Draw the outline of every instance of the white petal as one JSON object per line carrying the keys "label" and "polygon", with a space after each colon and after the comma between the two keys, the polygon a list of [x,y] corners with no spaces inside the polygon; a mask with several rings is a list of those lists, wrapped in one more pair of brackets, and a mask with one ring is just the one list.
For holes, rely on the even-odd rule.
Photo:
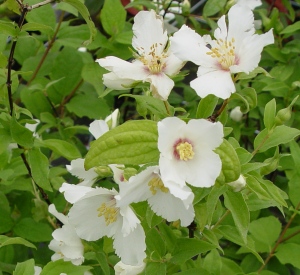
{"label": "white petal", "polygon": [[160,53],[163,51],[168,40],[167,32],[163,30],[163,22],[162,18],[155,13],[153,9],[149,11],[141,11],[136,15],[134,19],[133,30],[134,36],[132,42],[133,47],[141,54],[144,52],[147,53],[151,52],[150,47],[157,43],[157,45],[160,49]]}
{"label": "white petal", "polygon": [[63,214],[58,212],[54,204],[50,204],[52,205],[49,205],[48,209],[49,213],[50,213],[54,216],[60,221],[64,224],[67,224],[68,222],[68,218],[64,215]]}
{"label": "white petal", "polygon": [[228,34],[227,30],[227,26],[225,20],[225,15],[224,15],[218,20],[217,25],[218,23],[218,28],[216,29],[214,33],[214,37],[217,39],[220,39],[227,40],[227,34]]}
{"label": "white petal", "polygon": [[250,72],[257,67],[261,57],[261,53],[263,49],[264,46],[274,43],[274,38],[272,29],[265,34],[259,35],[256,34],[252,36],[245,39],[240,47],[238,54],[238,65],[237,65],[230,67],[230,69],[232,73],[243,72],[248,73]]}
{"label": "white petal", "polygon": [[105,118],[105,121],[109,127],[111,129],[115,128],[118,124],[118,122],[120,114],[118,107],[117,109],[115,109],[113,113]]}
{"label": "white petal", "polygon": [[141,61],[136,60],[132,62],[128,62],[116,57],[112,56],[109,56],[104,58],[95,60],[99,63],[99,65],[112,72],[118,77],[121,79],[142,80],[146,78],[149,73],[146,69],[146,68]]}
{"label": "white petal", "polygon": [[143,263],[140,265],[133,266],[131,265],[127,265],[120,261],[114,266],[115,274],[116,275],[137,275],[141,273],[145,268],[146,264],[144,263]]}
{"label": "white petal", "polygon": [[164,73],[168,75],[168,76],[172,76],[177,74],[183,66],[185,62],[184,62],[178,58],[172,53],[169,53],[169,55],[165,60],[165,64],[166,66],[164,70]]}
{"label": "white petal", "polygon": [[79,178],[84,180],[84,184],[82,184],[80,185],[91,186],[94,182],[95,178],[98,176],[96,172],[95,172],[93,168],[87,171],[84,168],[84,159],[80,158],[76,159],[71,161],[71,165],[66,165],[67,170],[73,175]]}
{"label": "white petal", "polygon": [[91,123],[90,122],[89,128],[89,132],[97,139],[109,130],[107,123],[103,120],[96,120]]}
{"label": "white petal", "polygon": [[[156,195],[150,197],[148,201],[152,209],[157,215],[161,216],[170,222],[180,220],[182,226],[186,226],[190,225],[193,220],[195,215],[191,199],[190,208],[187,208],[181,199],[177,198],[169,193],[165,193],[160,191],[158,191]],[[194,196],[190,196],[193,199]]]}
{"label": "white petal", "polygon": [[69,215],[69,220],[71,224],[73,224],[79,237],[85,240],[90,241],[94,241],[99,239],[104,236],[112,237],[116,231],[120,229],[122,225],[122,219],[119,213],[116,221],[108,225],[107,226],[103,216],[99,217],[97,209],[103,204],[101,203],[106,203],[111,200],[111,195],[104,192],[103,188],[98,188],[88,193],[85,197],[80,200],[76,202],[70,210]]}
{"label": "white petal", "polygon": [[252,10],[261,5],[262,5],[262,4],[261,0],[237,0],[236,3],[240,5],[244,5],[251,9]]}
{"label": "white petal", "polygon": [[133,84],[134,80],[131,79],[119,78],[115,73],[111,72],[110,73],[104,74],[103,77],[103,84],[107,87],[116,90],[127,90]]}
{"label": "white petal", "polygon": [[170,48],[171,52],[180,59],[184,61],[191,61],[197,65],[201,65],[205,64],[207,59],[210,59],[206,52],[210,51],[206,46],[206,41],[198,34],[196,32],[185,25],[183,25],[180,30],[173,35],[170,39],[171,43]]}
{"label": "white petal", "polygon": [[153,96],[157,97],[163,100],[167,100],[169,95],[171,91],[174,86],[174,81],[168,77],[168,76],[163,73],[158,73],[160,74],[153,74],[149,75],[146,81],[151,83],[150,88],[153,94]]}
{"label": "white petal", "polygon": [[87,193],[93,190],[91,187],[86,186],[76,185],[65,183],[63,183],[59,190],[62,193],[64,193],[64,196],[67,201],[73,204],[74,203],[80,199]]}
{"label": "white petal", "polygon": [[114,238],[113,246],[115,250],[117,255],[120,257],[122,262],[128,265],[141,265],[146,257],[145,251],[146,249],[145,238],[145,234],[143,229],[141,225],[137,225],[136,229],[128,235],[124,237],[121,230],[117,231]]}
{"label": "white petal", "polygon": [[124,237],[125,237],[133,231],[140,222],[139,220],[134,213],[132,209],[128,206],[125,206],[120,208],[120,214],[122,217],[122,233]]}
{"label": "white petal", "polygon": [[231,77],[231,75],[229,71],[217,70],[215,70],[202,75],[197,75],[199,76],[195,80],[191,81],[190,85],[196,92],[199,96],[203,98],[210,94],[213,94],[220,98],[225,99],[229,98],[231,94],[231,93],[235,92],[235,87]]}

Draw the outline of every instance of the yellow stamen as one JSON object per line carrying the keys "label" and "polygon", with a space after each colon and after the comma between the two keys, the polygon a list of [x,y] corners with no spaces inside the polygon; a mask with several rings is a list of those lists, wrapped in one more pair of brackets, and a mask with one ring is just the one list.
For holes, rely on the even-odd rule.
{"label": "yellow stamen", "polygon": [[111,206],[105,203],[102,203],[98,209],[96,210],[100,213],[98,213],[98,217],[104,216],[105,221],[107,226],[112,223],[116,221],[117,219],[118,209],[113,205]]}
{"label": "yellow stamen", "polygon": [[194,155],[194,153],[193,148],[191,144],[187,142],[181,142],[183,143],[179,143],[176,147],[176,150],[179,156],[180,160],[184,160],[185,161],[193,159]]}
{"label": "yellow stamen", "polygon": [[164,185],[160,178],[157,176],[156,176],[150,180],[148,184],[150,190],[153,195],[155,195],[156,194],[158,190],[160,190],[165,193],[168,193],[169,191],[170,190],[166,187]]}

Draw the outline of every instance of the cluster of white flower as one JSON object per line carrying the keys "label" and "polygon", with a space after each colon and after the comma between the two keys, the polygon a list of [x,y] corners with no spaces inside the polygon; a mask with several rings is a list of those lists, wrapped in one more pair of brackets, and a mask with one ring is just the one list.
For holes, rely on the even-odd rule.
{"label": "cluster of white flower", "polygon": [[[50,248],[56,252],[53,256],[53,260],[60,258],[71,261],[74,265],[83,263],[83,247],[81,239],[88,241],[95,241],[105,236],[113,238],[113,248],[122,261],[115,266],[116,275],[130,269],[127,274],[137,274],[143,270],[146,253],[145,234],[140,221],[131,207],[132,203],[147,201],[153,212],[170,222],[179,220],[182,226],[189,226],[195,217],[193,205],[194,195],[189,185],[202,188],[213,186],[221,171],[222,165],[220,158],[214,151],[223,142],[223,125],[219,122],[213,122],[203,119],[190,119],[187,123],[176,117],[168,117],[158,122],[158,149],[160,153],[159,162],[154,166],[141,166],[141,172],[125,179],[122,164],[109,165],[118,188],[110,189],[92,186],[99,175],[92,169],[85,172],[83,159],[73,160],[67,170],[83,181],[77,185],[64,183],[60,189],[69,203],[73,204],[67,217],[57,212],[53,206],[49,207],[50,212],[63,222],[63,227],[54,231],[53,235],[54,239],[50,244]],[[153,11],[142,11],[135,15],[133,29],[134,35],[132,43],[135,52],[135,60],[128,62],[112,56],[96,60],[100,65],[111,72],[103,75],[104,84],[111,89],[126,89],[138,81],[149,82],[152,95],[166,101],[175,84],[171,78],[176,75],[187,61],[191,61],[199,66],[197,78],[190,83],[200,97],[212,94],[223,99],[229,98],[235,90],[232,74],[243,72],[248,73],[257,67],[263,47],[273,42],[272,31],[261,35],[255,34],[253,13],[250,8],[236,4],[228,12],[228,27],[224,15],[219,19],[217,28],[214,33],[214,40],[209,36],[201,36],[185,25],[169,39],[164,27],[162,18]],[[118,113],[116,111],[107,121],[94,121],[90,126],[90,131],[97,140],[103,133],[116,126]]]}

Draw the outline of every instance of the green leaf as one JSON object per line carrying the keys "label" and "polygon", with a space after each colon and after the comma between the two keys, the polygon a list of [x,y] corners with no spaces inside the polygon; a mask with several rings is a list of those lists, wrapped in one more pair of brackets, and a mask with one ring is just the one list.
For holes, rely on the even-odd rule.
{"label": "green leaf", "polygon": [[218,102],[218,97],[215,97],[217,96],[211,94],[211,95],[206,96],[206,97],[201,99],[198,105],[196,114],[196,118],[205,118],[205,119],[212,115]]}
{"label": "green leaf", "polygon": [[172,252],[175,246],[175,245],[177,238],[174,232],[166,223],[163,222],[158,225],[159,229],[160,232],[163,237],[165,243],[168,250],[168,251]]}
{"label": "green leaf", "polygon": [[0,24],[0,31],[2,34],[6,34],[13,37],[17,36],[18,32],[19,32],[19,28],[18,28],[17,24],[16,24],[13,22],[2,21],[1,19]]}
{"label": "green leaf", "polygon": [[106,32],[107,33],[112,36],[113,36],[119,33],[123,30],[125,24],[126,16],[126,12],[123,6],[120,1],[121,0],[112,0],[108,1],[105,1],[103,7],[101,11],[100,19],[103,27]]}
{"label": "green leaf", "polygon": [[299,252],[300,254],[300,246],[299,244],[291,243],[283,243],[285,244],[280,244],[278,248],[275,253],[275,255],[280,262],[285,265],[286,264],[290,264],[299,269],[300,269]]}
{"label": "green leaf", "polygon": [[157,230],[156,228],[153,228],[147,232],[146,241],[147,249],[151,255],[156,252],[161,259],[165,254],[166,252],[166,247],[164,242],[160,234]]}
{"label": "green leaf", "polygon": [[31,148],[33,145],[33,134],[30,130],[18,123],[15,117],[13,116],[11,120],[11,135],[15,142],[22,146],[26,148]]}
{"label": "green leaf", "polygon": [[291,35],[299,30],[300,30],[300,21],[299,21],[295,23],[286,27],[285,29],[280,32],[280,34],[288,34],[289,37]]}
{"label": "green leaf", "polygon": [[11,141],[11,136],[10,132],[3,128],[0,128],[0,154],[1,154],[5,151],[6,151],[7,148]]}
{"label": "green leaf", "polygon": [[64,157],[69,160],[71,160],[76,159],[81,157],[81,155],[77,147],[74,145],[66,141],[57,139],[48,139],[46,140],[39,140],[37,143],[38,146],[45,147],[49,148],[57,154]]}
{"label": "green leaf", "polygon": [[247,234],[250,221],[250,216],[248,208],[246,203],[242,194],[238,192],[233,192],[229,190],[224,194],[224,202],[225,206],[231,213],[237,229],[243,240],[246,245],[247,241]]}
{"label": "green leaf", "polygon": [[13,275],[25,275],[34,274],[34,264],[35,264],[33,259],[30,259],[26,261],[21,263],[17,263],[17,265],[15,271],[14,270]]}
{"label": "green leaf", "polygon": [[183,271],[173,274],[174,275],[200,275],[198,274],[205,275],[210,275],[212,274],[208,271],[202,268],[190,268],[190,269]]}
{"label": "green leaf", "polygon": [[214,15],[222,10],[225,6],[227,1],[225,0],[208,0],[205,5],[203,11],[203,16],[209,17],[210,16]]}
{"label": "green leaf", "polygon": [[99,251],[95,253],[96,258],[104,274],[104,275],[108,275],[110,274],[110,270],[106,254],[104,252],[100,251]]}
{"label": "green leaf", "polygon": [[203,268],[210,271],[213,274],[221,274],[221,270],[222,264],[220,255],[217,249],[212,249],[205,257],[203,263]]}
{"label": "green leaf", "polygon": [[258,134],[254,141],[254,147],[255,149],[259,149],[260,152],[263,152],[273,147],[290,142],[291,141],[300,134],[300,130],[283,125],[279,126],[277,126],[272,133],[268,133],[268,129],[265,129]]}
{"label": "green leaf", "polygon": [[39,31],[46,34],[53,34],[54,31],[53,28],[47,25],[42,24],[38,23],[31,22],[24,24],[22,28],[23,31]]}
{"label": "green leaf", "polygon": [[27,241],[20,237],[11,238],[6,236],[1,235],[0,238],[0,248],[7,245],[18,244],[24,245],[28,247],[30,247],[36,249],[35,245]]}
{"label": "green leaf", "polygon": [[52,191],[52,188],[48,178],[49,174],[49,162],[47,157],[42,153],[41,152],[39,148],[34,148],[28,151],[28,157],[29,163],[31,170],[32,176],[36,184],[37,184],[43,189],[48,191]]}
{"label": "green leaf", "polygon": [[86,22],[90,31],[90,39],[82,43],[86,46],[89,44],[93,41],[97,33],[97,30],[86,6],[81,2],[78,0],[64,0],[62,1],[69,4],[72,6],[79,11],[79,12],[82,16]]}
{"label": "green leaf", "polygon": [[246,176],[247,188],[249,189],[253,192],[261,199],[266,200],[270,200],[271,198],[271,197],[268,192],[264,189],[258,180],[255,179],[257,178],[250,176],[252,175],[248,175]]}
{"label": "green leaf", "polygon": [[226,140],[224,139],[222,144],[217,148],[216,147],[215,152],[220,156],[222,163],[222,172],[225,178],[225,183],[234,181],[238,179],[241,173],[241,168],[240,164],[239,159],[235,150],[231,144]]}
{"label": "green leaf", "polygon": [[[121,97],[126,96],[134,98],[139,106],[139,108],[145,109],[150,112],[154,115],[161,119],[169,116],[169,115],[166,110],[166,108],[162,100],[152,97],[153,96],[137,95],[125,94],[120,96]],[[166,104],[170,107],[169,103],[166,102]]]}
{"label": "green leaf", "polygon": [[249,227],[249,231],[251,235],[255,242],[255,246],[258,252],[270,252],[274,244],[278,238],[280,234],[281,230],[281,224],[278,219],[272,216],[261,218],[260,219],[252,221]]}
{"label": "green leaf", "polygon": [[11,217],[11,213],[5,209],[5,207],[0,206],[0,214],[1,212],[0,219],[0,233],[5,233],[10,231],[14,225],[14,223]]}
{"label": "green leaf", "polygon": [[17,223],[13,229],[14,233],[21,237],[33,242],[43,242],[50,241],[52,238],[52,229],[48,224],[39,222],[39,223],[30,218],[24,218]]}
{"label": "green leaf", "polygon": [[91,269],[93,269],[89,266],[76,266],[72,264],[72,263],[68,261],[68,262],[63,261],[63,259],[58,260],[53,262],[49,262],[43,269],[40,275],[57,275],[63,273],[65,273],[69,275],[84,275],[85,272]]}
{"label": "green leaf", "polygon": [[182,264],[186,262],[186,261],[199,254],[204,253],[213,249],[217,248],[216,246],[205,241],[195,239],[179,238],[177,241],[173,254],[173,256],[170,261],[176,264]]}
{"label": "green leaf", "polygon": [[144,120],[146,121],[129,121],[107,132],[91,144],[91,147],[85,158],[85,168],[88,170],[93,167],[102,165],[113,164],[129,164],[136,165],[154,162],[158,162],[159,154],[157,146],[158,133],[157,132],[157,126],[156,122]]}
{"label": "green leaf", "polygon": [[273,128],[275,124],[276,108],[276,102],[274,98],[266,104],[264,112],[264,122],[265,126],[269,131]]}
{"label": "green leaf", "polygon": [[[248,87],[246,88],[245,88],[240,92],[241,94],[245,99],[248,103],[250,109],[252,109],[256,107],[257,105],[257,94],[254,88]],[[242,112],[244,111],[243,108],[241,108]]]}
{"label": "green leaf", "polygon": [[167,266],[166,263],[154,262],[149,262],[146,267],[145,271],[145,275],[162,274],[167,274],[166,271]]}

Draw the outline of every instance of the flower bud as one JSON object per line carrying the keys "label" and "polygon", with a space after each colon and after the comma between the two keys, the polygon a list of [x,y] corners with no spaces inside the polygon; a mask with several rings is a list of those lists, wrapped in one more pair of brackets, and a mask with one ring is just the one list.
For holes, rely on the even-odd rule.
{"label": "flower bud", "polygon": [[279,110],[275,118],[275,122],[277,126],[280,125],[284,124],[286,121],[290,120],[292,113],[290,106],[289,107]]}
{"label": "flower bud", "polygon": [[234,192],[238,192],[242,190],[246,185],[246,181],[244,177],[245,176],[240,175],[240,177],[235,181],[228,183],[227,184],[232,187],[232,188]]}
{"label": "flower bud", "polygon": [[113,174],[111,169],[107,166],[97,166],[99,167],[95,167],[94,170],[99,176],[100,178],[111,177]]}
{"label": "flower bud", "polygon": [[187,16],[190,14],[190,9],[191,5],[189,1],[190,0],[184,0],[181,5],[182,11],[182,15]]}
{"label": "flower bud", "polygon": [[240,106],[238,106],[233,109],[232,110],[230,113],[230,118],[235,121],[238,122],[240,122],[242,120],[243,114],[241,111]]}

